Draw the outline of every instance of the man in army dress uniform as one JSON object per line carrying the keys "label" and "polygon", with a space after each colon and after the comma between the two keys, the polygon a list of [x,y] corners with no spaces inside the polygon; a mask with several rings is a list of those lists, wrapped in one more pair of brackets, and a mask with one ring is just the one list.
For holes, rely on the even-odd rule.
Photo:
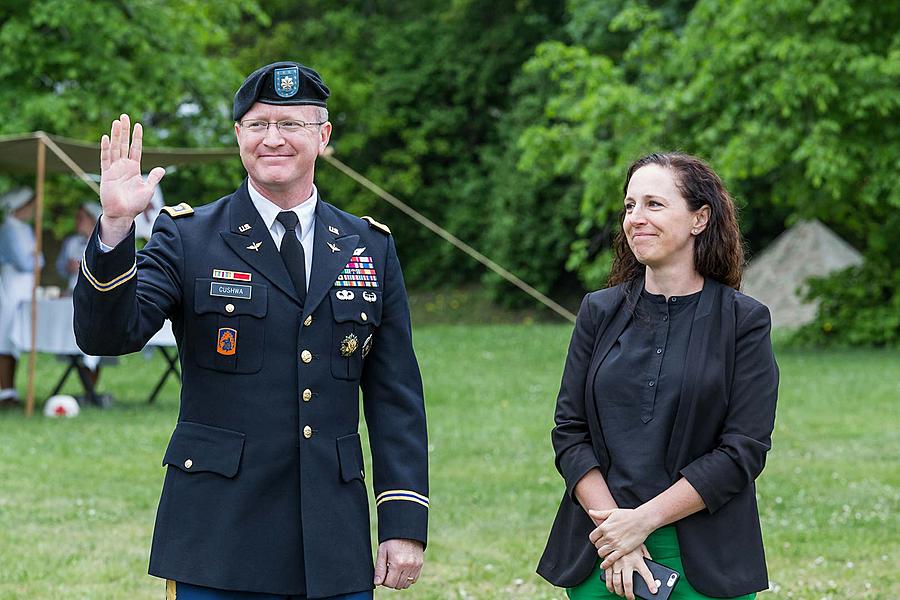
{"label": "man in army dress uniform", "polygon": [[[280,62],[259,69],[246,79],[234,98],[235,132],[248,177],[233,194],[195,209],[186,204],[165,208],[146,247],[135,255],[133,220],[145,209],[165,170],[155,167],[145,181],[141,176],[142,127],[123,114],[101,140],[101,200],[104,212],[89,241],[75,293],[75,332],[80,347],[90,355],[116,355],[139,351],[168,317],[173,323],[183,375],[180,413],[163,461],[167,469],[155,527],[149,572],[167,580],[168,596],[184,599],[371,598],[376,584],[403,590],[417,580],[422,566],[428,517],[427,448],[422,382],[412,345],[408,303],[396,250],[389,229],[370,218],[357,218],[323,201],[313,182],[316,157],[324,152],[332,131],[325,106],[329,91],[315,71],[293,62]],[[371,447],[379,545],[373,565],[365,471],[358,428],[360,387]]]}

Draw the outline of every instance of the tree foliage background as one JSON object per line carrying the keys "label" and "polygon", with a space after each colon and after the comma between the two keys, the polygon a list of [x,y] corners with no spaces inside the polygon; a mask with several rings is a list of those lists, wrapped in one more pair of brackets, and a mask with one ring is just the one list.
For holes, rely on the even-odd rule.
{"label": "tree foliage background", "polygon": [[[140,116],[147,127],[149,144],[204,146],[234,143],[228,108],[243,75],[268,62],[289,57],[318,68],[333,91],[330,105],[336,156],[544,291],[559,296],[602,286],[610,263],[609,242],[617,229],[623,174],[631,161],[649,151],[677,149],[703,156],[718,171],[742,207],[741,223],[752,255],[799,218],[817,217],[863,252],[886,282],[895,282],[900,255],[894,248],[900,235],[900,110],[900,5],[891,2],[836,0],[452,0],[352,0],[341,4],[319,0],[224,0],[220,2],[137,0],[3,2],[0,14],[0,134],[39,129],[95,141],[121,111]],[[397,237],[408,280],[413,287],[483,279],[500,299],[521,298],[481,268],[325,165],[316,176],[326,200],[389,223]],[[205,203],[229,192],[244,174],[238,161],[180,170],[166,177],[163,185],[169,202]],[[68,209],[88,193],[69,177],[52,181],[57,233],[68,227]],[[896,298],[896,284],[881,287],[889,302]]]}

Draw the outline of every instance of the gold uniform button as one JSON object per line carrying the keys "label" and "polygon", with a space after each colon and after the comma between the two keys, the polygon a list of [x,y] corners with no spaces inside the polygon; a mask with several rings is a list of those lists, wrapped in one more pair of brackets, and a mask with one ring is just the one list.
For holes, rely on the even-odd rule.
{"label": "gold uniform button", "polygon": [[313,320],[313,316],[312,315],[308,315],[304,321],[304,323],[303,321],[304,326],[308,327],[312,324]]}
{"label": "gold uniform button", "polygon": [[313,433],[312,428],[308,425],[306,426],[305,426],[303,430],[303,434],[306,439],[310,439],[312,437]]}
{"label": "gold uniform button", "polygon": [[225,305],[225,309],[227,313],[231,313],[234,312],[235,308],[236,307],[232,304],[230,303]]}
{"label": "gold uniform button", "polygon": [[307,363],[307,364],[311,362],[313,357],[311,352],[307,350],[303,350],[301,353],[301,358],[302,362]]}
{"label": "gold uniform button", "polygon": [[312,397],[312,393],[310,389],[309,390],[308,388],[303,390],[302,397],[305,402],[306,402],[310,401]]}
{"label": "gold uniform button", "polygon": [[186,459],[184,463],[184,467],[187,469],[189,469],[192,467],[193,463],[194,462],[190,459]]}
{"label": "gold uniform button", "polygon": [[366,313],[364,312],[362,312],[360,316],[363,322],[367,321],[368,318]]}

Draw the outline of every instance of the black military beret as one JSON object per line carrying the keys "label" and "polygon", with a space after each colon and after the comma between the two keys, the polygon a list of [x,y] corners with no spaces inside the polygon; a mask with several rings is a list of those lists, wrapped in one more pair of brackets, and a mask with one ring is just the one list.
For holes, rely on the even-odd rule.
{"label": "black military beret", "polygon": [[233,108],[234,121],[239,121],[255,102],[278,105],[311,105],[325,107],[330,93],[319,74],[314,70],[295,62],[285,61],[271,64],[258,69],[248,76],[235,94]]}

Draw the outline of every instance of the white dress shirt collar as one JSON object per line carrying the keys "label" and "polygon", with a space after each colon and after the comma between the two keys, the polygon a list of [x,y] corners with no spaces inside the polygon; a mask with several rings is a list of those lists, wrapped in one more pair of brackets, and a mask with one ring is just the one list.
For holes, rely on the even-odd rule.
{"label": "white dress shirt collar", "polygon": [[[248,183],[248,191],[252,202],[262,218],[268,230],[273,233],[273,237],[277,237],[276,241],[280,247],[280,239],[284,232],[283,227],[276,219],[277,215],[283,210],[257,190],[254,186],[251,179]],[[305,201],[290,209],[297,214],[302,233],[302,238],[306,238],[312,231],[315,220],[315,212],[317,201],[317,189],[314,183],[311,189],[311,194]]]}

